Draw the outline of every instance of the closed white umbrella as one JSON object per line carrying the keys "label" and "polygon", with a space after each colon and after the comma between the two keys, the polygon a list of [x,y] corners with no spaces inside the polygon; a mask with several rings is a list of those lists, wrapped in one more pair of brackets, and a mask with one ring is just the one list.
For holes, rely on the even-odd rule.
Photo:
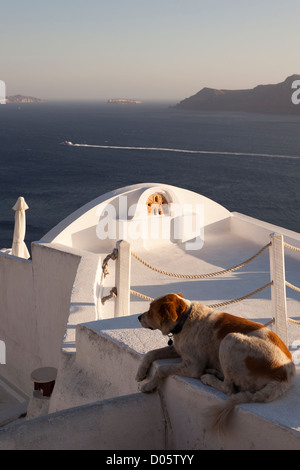
{"label": "closed white umbrella", "polygon": [[24,241],[25,237],[26,229],[26,218],[25,211],[29,208],[25,201],[23,197],[19,197],[16,203],[12,208],[15,212],[15,224],[13,237],[12,252],[11,254],[15,256],[27,259],[31,257]]}

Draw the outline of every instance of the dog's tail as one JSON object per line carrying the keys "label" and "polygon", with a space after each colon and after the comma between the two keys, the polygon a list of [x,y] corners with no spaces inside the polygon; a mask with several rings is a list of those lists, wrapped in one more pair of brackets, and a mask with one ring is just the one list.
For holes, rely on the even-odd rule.
{"label": "dog's tail", "polygon": [[259,402],[270,402],[275,400],[285,393],[286,391],[292,384],[288,381],[284,382],[272,381],[267,384],[260,390],[252,393],[248,391],[240,392],[232,395],[226,400],[223,403],[213,406],[205,413],[206,423],[212,432],[221,435],[225,435],[226,430],[229,428],[234,409],[239,404]]}

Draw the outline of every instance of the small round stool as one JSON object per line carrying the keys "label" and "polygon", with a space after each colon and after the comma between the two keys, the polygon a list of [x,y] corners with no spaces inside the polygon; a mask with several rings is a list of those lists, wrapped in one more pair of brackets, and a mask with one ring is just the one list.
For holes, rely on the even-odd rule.
{"label": "small round stool", "polygon": [[35,370],[31,373],[31,379],[34,383],[34,390],[41,391],[43,396],[50,397],[54,388],[56,378],[57,374],[57,369],[52,367],[43,367]]}

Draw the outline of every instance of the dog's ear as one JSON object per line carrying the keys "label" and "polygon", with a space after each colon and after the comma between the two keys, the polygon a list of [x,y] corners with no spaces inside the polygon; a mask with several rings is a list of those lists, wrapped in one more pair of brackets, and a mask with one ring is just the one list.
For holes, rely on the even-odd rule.
{"label": "dog's ear", "polygon": [[160,311],[162,316],[162,319],[169,319],[173,321],[174,323],[177,319],[178,315],[177,316],[176,306],[175,302],[171,301],[167,301],[162,304],[161,307]]}
{"label": "dog's ear", "polygon": [[185,301],[181,299],[176,296],[180,294],[175,295],[173,294],[169,294],[171,295],[167,296],[160,306],[160,313],[162,320],[162,321],[168,319],[173,320],[171,321],[175,322],[181,314],[185,311],[186,307]]}
{"label": "dog's ear", "polygon": [[184,298],[183,294],[180,292],[178,292],[177,295],[183,298]]}

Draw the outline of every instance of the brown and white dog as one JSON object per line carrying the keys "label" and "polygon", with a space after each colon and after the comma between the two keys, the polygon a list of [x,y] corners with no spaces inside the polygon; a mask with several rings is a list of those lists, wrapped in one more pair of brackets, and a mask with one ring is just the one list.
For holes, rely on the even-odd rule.
{"label": "brown and white dog", "polygon": [[179,294],[168,294],[151,302],[149,310],[138,317],[142,327],[153,329],[159,329],[163,335],[173,335],[174,343],[170,346],[148,352],[144,357],[137,373],[136,379],[139,383],[147,377],[152,362],[159,359],[173,358],[180,357],[182,361],[158,366],[153,378],[141,386],[141,392],[152,392],[157,388],[159,381],[170,375],[177,375],[201,379],[204,384],[211,386],[231,396],[224,403],[215,407],[210,414],[212,428],[221,432],[225,430],[231,412],[237,404],[249,402],[269,402],[278,398],[292,385],[295,375],[295,367],[288,349],[278,336],[269,329],[258,323],[226,313],[218,312],[197,302],[191,302]]}

